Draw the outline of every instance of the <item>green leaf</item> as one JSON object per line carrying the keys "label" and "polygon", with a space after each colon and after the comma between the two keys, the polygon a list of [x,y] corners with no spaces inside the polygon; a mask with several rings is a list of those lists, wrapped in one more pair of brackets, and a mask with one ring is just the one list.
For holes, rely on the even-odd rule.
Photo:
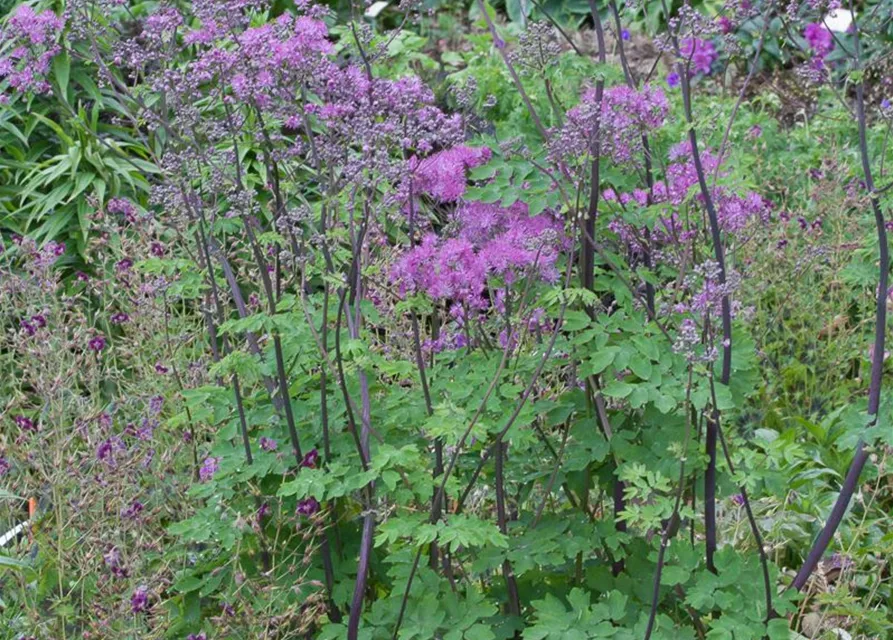
{"label": "green leaf", "polygon": [[626,398],[633,390],[634,386],[625,382],[616,380],[609,382],[603,390],[603,395],[614,398]]}

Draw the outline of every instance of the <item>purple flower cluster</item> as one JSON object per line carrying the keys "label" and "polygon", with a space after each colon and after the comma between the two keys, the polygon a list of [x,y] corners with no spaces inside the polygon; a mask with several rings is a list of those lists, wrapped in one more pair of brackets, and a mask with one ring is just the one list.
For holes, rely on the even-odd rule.
{"label": "purple flower cluster", "polygon": [[[38,13],[29,5],[21,3],[7,22],[5,31],[0,32],[0,42],[9,45],[8,53],[0,58],[0,79],[5,78],[10,88],[20,92],[48,93],[51,88],[45,78],[53,58],[61,49],[56,43],[57,37],[64,27],[63,21],[49,10]],[[4,101],[5,96],[0,93],[0,102]]]}
{"label": "purple flower cluster", "polygon": [[711,73],[713,63],[718,59],[718,55],[712,42],[698,38],[688,38],[680,41],[680,52],[684,60],[689,61],[696,73],[707,75]]}
{"label": "purple flower cluster", "polygon": [[416,194],[425,194],[441,202],[455,202],[464,195],[466,188],[466,170],[488,163],[493,153],[486,147],[474,148],[460,145],[449,149],[435,153],[421,160],[415,157],[410,160],[410,166],[415,175],[413,190]]}
{"label": "purple flower cluster", "polygon": [[819,23],[809,23],[804,30],[804,36],[809,46],[813,51],[817,57],[823,58],[834,49],[833,35],[825,26]]}
{"label": "purple flower cluster", "polygon": [[425,236],[420,244],[405,253],[394,266],[391,277],[398,282],[402,294],[422,292],[437,300],[458,302],[470,309],[483,309],[489,305],[484,295],[489,277],[500,277],[508,285],[519,276],[530,274],[552,282],[558,277],[555,267],[562,225],[548,213],[530,217],[526,204],[519,202],[507,208],[494,204],[473,202],[461,204],[453,216],[459,232],[456,237],[439,237],[432,233]]}
{"label": "purple flower cluster", "polygon": [[669,105],[665,93],[660,89],[647,84],[638,91],[621,84],[604,90],[600,109],[596,99],[597,93],[595,89],[588,89],[582,94],[580,103],[567,112],[567,121],[553,141],[551,151],[554,158],[578,157],[592,152],[595,147],[595,135],[597,126],[602,153],[611,157],[614,162],[621,163],[629,162],[641,149],[642,135],[663,125],[669,110]]}

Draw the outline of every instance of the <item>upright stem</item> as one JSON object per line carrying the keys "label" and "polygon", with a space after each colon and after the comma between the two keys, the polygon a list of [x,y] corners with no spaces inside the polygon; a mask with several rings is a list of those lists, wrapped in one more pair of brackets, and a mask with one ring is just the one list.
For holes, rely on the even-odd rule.
{"label": "upright stem", "polygon": [[[879,204],[873,180],[868,152],[863,82],[856,85],[856,101],[859,136],[859,147],[864,179],[875,221],[879,250],[879,270],[875,317],[875,331],[868,402],[868,413],[873,423],[877,420],[882,382],[885,342],[887,299],[889,272],[889,250],[884,216]],[[804,563],[792,583],[793,589],[802,590],[827,548],[843,518],[858,484],[859,478],[868,458],[864,442],[860,440],[837,499],[823,528],[810,550]],[[857,28],[856,33],[856,45],[858,50],[859,42]]]}

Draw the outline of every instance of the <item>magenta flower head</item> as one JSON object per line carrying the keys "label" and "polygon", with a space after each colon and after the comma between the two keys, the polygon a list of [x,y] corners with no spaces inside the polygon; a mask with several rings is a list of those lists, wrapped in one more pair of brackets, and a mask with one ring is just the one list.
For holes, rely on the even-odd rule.
{"label": "magenta flower head", "polygon": [[271,438],[264,437],[260,437],[259,444],[261,449],[265,451],[274,451],[278,448],[278,444],[276,440]]}
{"label": "magenta flower head", "polygon": [[679,74],[675,72],[671,72],[667,77],[666,82],[667,80],[667,85],[671,88],[675,88],[679,86],[681,81]]}
{"label": "magenta flower head", "polygon": [[300,501],[297,506],[296,513],[297,515],[306,516],[310,516],[318,512],[320,508],[320,504],[316,499],[311,497]]}
{"label": "magenta flower head", "polygon": [[15,424],[23,431],[35,431],[35,425],[33,420],[25,416],[15,416],[14,420]]}
{"label": "magenta flower head", "polygon": [[131,609],[134,614],[146,612],[149,608],[148,595],[148,588],[144,585],[135,589],[131,597]]}
{"label": "magenta flower head", "polygon": [[218,469],[219,463],[219,458],[213,457],[207,457],[204,461],[202,467],[200,468],[199,475],[201,481],[205,482],[211,479]]}
{"label": "magenta flower head", "polygon": [[804,30],[804,36],[810,47],[819,57],[823,57],[829,53],[834,47],[833,35],[824,25],[817,23],[809,23]]}
{"label": "magenta flower head", "polygon": [[317,449],[312,449],[304,456],[301,463],[301,467],[308,468],[316,468],[319,459],[319,455]]}
{"label": "magenta flower head", "polygon": [[106,341],[104,336],[100,335],[97,335],[89,340],[88,346],[91,351],[98,353],[103,350],[106,346]]}

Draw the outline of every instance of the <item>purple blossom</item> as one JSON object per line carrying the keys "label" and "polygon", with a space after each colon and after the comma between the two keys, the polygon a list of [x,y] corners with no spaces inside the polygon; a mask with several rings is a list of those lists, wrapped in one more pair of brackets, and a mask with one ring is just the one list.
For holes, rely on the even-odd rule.
{"label": "purple blossom", "polygon": [[260,448],[265,451],[274,451],[278,448],[278,444],[276,440],[268,437],[262,436],[259,441]]}
{"label": "purple blossom", "polygon": [[234,617],[236,613],[234,608],[231,604],[227,602],[223,602],[221,605],[221,612],[223,616],[230,617]]}
{"label": "purple blossom", "polygon": [[126,447],[121,439],[117,436],[113,436],[100,443],[96,450],[96,459],[113,468],[116,464],[116,458],[118,454],[126,450]]}
{"label": "purple blossom", "polygon": [[7,459],[0,455],[0,478],[8,474],[10,470],[11,466]]}
{"label": "purple blossom", "polygon": [[144,505],[138,500],[133,500],[130,505],[121,510],[121,515],[126,519],[132,520],[136,518],[141,514],[144,509]]}
{"label": "purple blossom", "polygon": [[320,508],[319,502],[314,498],[310,497],[302,500],[298,503],[296,511],[297,515],[304,516],[310,516],[318,512]]}
{"label": "purple blossom", "polygon": [[139,586],[133,593],[131,597],[131,610],[134,614],[146,612],[149,608],[148,595],[148,588],[145,586]]}
{"label": "purple blossom", "polygon": [[162,395],[157,395],[150,398],[148,408],[149,406],[149,411],[153,416],[157,416],[161,413],[164,403],[164,399]]}
{"label": "purple blossom", "polygon": [[263,519],[269,515],[271,511],[271,509],[267,502],[263,502],[257,510],[256,515],[256,520],[259,526]]}
{"label": "purple blossom", "polygon": [[745,498],[744,498],[743,494],[736,494],[731,497],[732,501],[735,505],[740,507],[744,506],[745,502]]}
{"label": "purple blossom", "polygon": [[627,41],[629,41],[631,37],[630,31],[626,29],[622,29],[621,32],[621,36],[622,40]]}
{"label": "purple blossom", "polygon": [[111,547],[108,552],[103,555],[103,559],[106,566],[116,578],[124,578],[128,577],[128,570],[122,565],[120,552],[117,547]]}
{"label": "purple blossom", "polygon": [[155,257],[163,257],[166,251],[165,247],[163,243],[156,241],[150,242],[150,254]]}
{"label": "purple blossom", "polygon": [[189,634],[186,639],[187,640],[207,640],[207,637],[204,631],[201,632],[197,634]]}
{"label": "purple blossom", "polygon": [[717,23],[719,27],[721,33],[726,34],[730,33],[733,29],[733,25],[730,19],[726,16],[719,16],[717,19]]}
{"label": "purple blossom", "polygon": [[488,147],[474,148],[461,145],[434,154],[422,160],[416,158],[410,159],[410,166],[415,172],[414,192],[428,195],[442,202],[455,202],[464,194],[466,187],[466,170],[488,163],[493,154]]}
{"label": "purple blossom", "polygon": [[804,30],[804,36],[809,46],[815,52],[816,57],[820,59],[830,53],[834,46],[833,36],[829,30],[823,25],[819,23],[809,23]]}
{"label": "purple blossom", "polygon": [[135,206],[128,200],[119,198],[115,198],[109,200],[106,206],[106,212],[113,214],[117,214],[123,216],[126,221],[133,224],[137,218],[137,211]]}
{"label": "purple blossom", "polygon": [[3,34],[3,42],[10,45],[6,57],[0,57],[0,79],[5,78],[10,88],[22,93],[32,92],[39,93],[48,93],[52,88],[45,78],[49,71],[52,59],[61,49],[56,43],[56,38],[64,26],[64,22],[50,10],[37,13],[28,4],[21,4],[10,17],[6,24],[7,29]]}
{"label": "purple blossom", "polygon": [[319,459],[319,455],[317,449],[312,449],[306,454],[304,456],[301,462],[301,468],[316,468]]}
{"label": "purple blossom", "polygon": [[891,102],[888,98],[884,98],[880,104],[881,108],[881,109],[886,110],[885,111],[890,109],[891,107]]}
{"label": "purple blossom", "polygon": [[22,319],[20,322],[20,326],[22,330],[29,336],[34,336],[37,331],[36,327],[28,320]]}
{"label": "purple blossom", "polygon": [[680,52],[682,56],[686,61],[690,60],[696,72],[706,75],[711,73],[713,63],[719,58],[712,42],[698,38],[689,38],[683,40],[680,44]]}
{"label": "purple blossom", "polygon": [[33,420],[25,416],[19,415],[14,418],[14,421],[21,431],[35,431],[35,424]]}
{"label": "purple blossom", "polygon": [[154,369],[157,374],[163,375],[169,373],[169,368],[164,365],[159,361],[154,364]]}
{"label": "purple blossom", "polygon": [[126,323],[130,321],[129,315],[123,312],[119,312],[114,314],[110,318],[110,322],[115,325],[121,325]]}
{"label": "purple blossom", "polygon": [[671,72],[666,79],[667,85],[671,88],[675,88],[679,86],[681,81],[679,74],[675,72]]}
{"label": "purple blossom", "polygon": [[219,463],[219,458],[215,457],[206,457],[199,472],[200,481],[205,482],[211,479],[218,469]]}
{"label": "purple blossom", "polygon": [[42,314],[36,314],[31,317],[30,321],[38,328],[45,328],[47,324],[46,317]]}
{"label": "purple blossom", "polygon": [[92,351],[98,353],[105,349],[106,345],[106,340],[104,336],[100,335],[96,335],[89,340],[88,344],[88,348]]}

